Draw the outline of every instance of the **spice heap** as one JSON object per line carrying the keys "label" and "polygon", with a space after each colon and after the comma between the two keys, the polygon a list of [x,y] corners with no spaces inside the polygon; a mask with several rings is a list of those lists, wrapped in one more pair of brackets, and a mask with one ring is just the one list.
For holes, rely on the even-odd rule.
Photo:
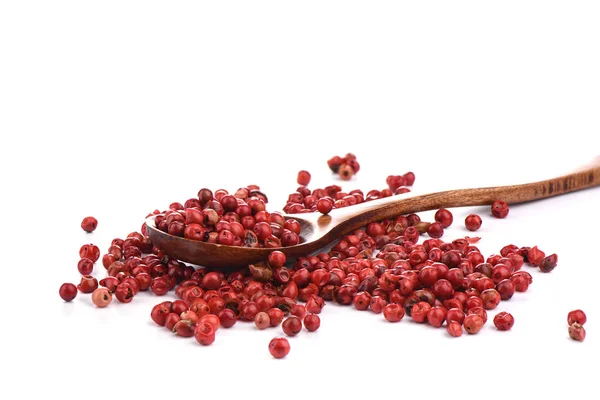
{"label": "spice heap", "polygon": [[[78,286],[68,283],[61,286],[59,294],[66,301],[74,300],[78,292],[92,294],[92,302],[99,307],[109,306],[113,296],[121,303],[130,303],[140,291],[151,291],[159,297],[173,291],[178,299],[165,301],[154,306],[150,314],[153,321],[180,336],[193,337],[202,345],[212,344],[220,329],[233,327],[238,321],[253,323],[260,330],[281,325],[284,335],[295,336],[304,328],[311,333],[320,328],[320,312],[327,302],[352,306],[358,310],[382,314],[387,321],[398,322],[407,317],[419,323],[442,327],[453,337],[478,333],[488,320],[488,313],[517,292],[525,292],[532,282],[532,275],[521,268],[526,264],[548,273],[557,266],[557,255],[547,255],[536,247],[505,246],[496,254],[485,257],[475,245],[478,239],[465,237],[450,241],[441,240],[444,232],[454,221],[450,210],[440,209],[435,214],[435,222],[423,222],[417,213],[372,223],[343,237],[327,252],[311,255],[289,262],[281,251],[274,250],[265,262],[251,265],[239,271],[229,272],[192,267],[170,257],[151,244],[144,225],[141,230],[113,240],[101,262],[108,274],[99,282],[90,274],[101,253],[97,246],[89,243],[81,247],[78,269],[82,276]],[[274,248],[299,243],[300,226],[297,222],[266,210],[267,198],[257,186],[251,185],[230,193],[224,190],[201,189],[196,196],[183,203],[172,203],[165,212],[154,211],[156,226],[168,234],[214,243],[243,246]],[[301,170],[297,180],[302,186],[291,195],[284,209],[288,212],[330,212],[332,208],[342,207],[391,195],[414,183],[414,173],[387,177],[388,188],[363,194],[360,190],[344,193],[338,185],[309,191],[310,173]],[[569,333],[575,340],[583,340],[585,317],[576,312],[569,319]],[[267,346],[275,358],[285,357],[291,349],[285,338],[276,338]],[[512,329],[514,316],[500,311],[492,319],[498,331]],[[503,218],[509,213],[505,202],[495,202],[491,209],[492,216]],[[482,225],[481,216],[471,214],[465,219],[465,226],[472,232]],[[350,157],[343,163],[329,161],[330,167],[340,169],[345,165],[358,171],[358,163]],[[81,227],[88,232],[97,225],[97,220],[90,224],[88,216]]]}
{"label": "spice heap", "polygon": [[[333,209],[342,208],[374,200],[410,192],[410,189],[406,186],[412,186],[415,179],[414,173],[408,172],[403,175],[392,175],[388,176],[387,180],[388,187],[381,190],[375,189],[368,191],[365,196],[363,191],[359,189],[355,189],[345,193],[339,185],[331,185],[324,188],[319,188],[311,190],[307,186],[310,180],[304,180],[298,179],[298,182],[306,182],[306,184],[297,188],[296,192],[289,194],[287,202],[283,209],[285,213],[292,214],[314,212],[318,211],[323,214],[327,214]],[[303,173],[310,175],[307,171],[300,171],[299,176]]]}

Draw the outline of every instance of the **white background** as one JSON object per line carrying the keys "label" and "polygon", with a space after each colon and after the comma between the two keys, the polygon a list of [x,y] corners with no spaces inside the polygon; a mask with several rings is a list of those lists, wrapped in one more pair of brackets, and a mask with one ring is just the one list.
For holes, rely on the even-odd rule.
{"label": "white background", "polygon": [[[354,151],[363,169],[344,189],[383,189],[386,175],[415,171],[415,194],[455,188],[517,183],[552,177],[571,170],[600,153],[600,51],[600,4],[595,1],[475,1],[367,2],[322,0],[297,2],[273,1],[166,2],[146,1],[7,1],[0,4],[0,115],[3,230],[2,241],[1,397],[120,398],[213,398],[281,398],[401,398],[497,398],[556,395],[587,399],[598,397],[599,313],[597,290],[599,278],[598,235],[600,188],[511,208],[507,220],[491,219],[486,207],[454,210],[455,222],[443,238],[448,240],[469,234],[461,223],[467,214],[478,211],[484,219],[479,246],[489,256],[508,243],[531,246],[559,255],[559,266],[549,275],[530,270],[535,281],[526,294],[518,293],[489,314],[505,309],[516,317],[512,332],[497,332],[490,323],[477,335],[452,339],[443,331],[409,322],[389,325],[381,316],[327,304],[319,332],[290,339],[292,351],[285,360],[273,360],[266,349],[270,338],[281,334],[280,328],[260,332],[241,322],[230,330],[219,330],[215,344],[204,348],[154,325],[149,316],[151,306],[165,299],[142,293],[131,303],[97,310],[85,294],[66,305],[57,294],[61,283],[77,281],[78,248],[91,241],[105,252],[111,240],[138,229],[148,211],[194,196],[200,187],[236,189],[242,185],[259,184],[270,197],[270,211],[282,207],[300,168],[313,173],[312,188],[338,182],[327,170],[326,159]],[[566,314],[570,309],[583,308],[588,316],[586,341],[578,344],[567,337]],[[97,216],[100,227],[91,235],[78,228],[85,215]],[[100,262],[93,274],[105,276]]]}

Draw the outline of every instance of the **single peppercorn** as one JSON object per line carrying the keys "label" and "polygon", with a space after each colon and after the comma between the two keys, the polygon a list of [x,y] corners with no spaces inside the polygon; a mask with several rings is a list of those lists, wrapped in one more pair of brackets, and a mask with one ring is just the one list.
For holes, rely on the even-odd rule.
{"label": "single peppercorn", "polygon": [[[427,320],[429,324],[437,328],[441,327],[444,322],[446,318],[447,312],[444,307],[435,306],[430,309],[427,314]],[[413,316],[414,314],[414,307],[413,309]]]}
{"label": "single peppercorn", "polygon": [[99,259],[100,255],[100,252],[99,247],[93,244],[85,244],[83,245],[82,245],[79,252],[80,258],[88,258],[94,263]]}
{"label": "single peppercorn", "polygon": [[272,356],[278,359],[286,357],[290,350],[290,346],[288,340],[285,338],[275,338],[270,341],[269,346],[269,351]]}
{"label": "single peppercorn", "polygon": [[330,199],[326,198],[320,198],[317,202],[317,211],[318,211],[323,214],[329,214],[333,208],[333,203]]}
{"label": "single peppercorn", "polygon": [[501,312],[495,316],[493,320],[494,324],[498,330],[504,331],[509,330],[511,329],[514,323],[514,319],[512,315],[509,313],[505,312]]}
{"label": "single peppercorn", "polygon": [[307,171],[306,170],[302,170],[298,172],[297,178],[297,182],[299,185],[306,186],[310,183],[311,178],[311,174]]}
{"label": "single peppercorn", "polygon": [[91,275],[93,268],[94,262],[91,260],[87,258],[84,258],[80,259],[77,266],[78,270],[81,275]]}
{"label": "single peppercorn", "polygon": [[338,173],[339,177],[343,180],[349,180],[354,176],[355,172],[351,166],[345,163],[339,167]]}
{"label": "single peppercorn", "polygon": [[86,232],[90,233],[94,231],[97,228],[98,222],[96,218],[91,216],[88,216],[83,219],[81,223],[81,228]]}
{"label": "single peppercorn", "polygon": [[340,167],[344,162],[345,164],[345,160],[339,156],[335,156],[333,157],[327,161],[328,165],[332,172],[337,173],[338,173]]}
{"label": "single peppercorn", "polygon": [[194,329],[193,334],[197,342],[202,345],[209,345],[213,343],[215,339],[215,331],[213,327],[210,323],[206,322],[199,322]]}
{"label": "single peppercorn", "polygon": [[181,317],[177,314],[172,312],[167,315],[167,316],[165,320],[165,325],[164,325],[168,330],[172,331],[175,325],[180,321],[181,321]]}
{"label": "single peppercorn", "polygon": [[500,303],[501,299],[501,295],[496,289],[490,288],[491,289],[486,289],[482,292],[480,296],[483,302],[483,307],[486,309],[493,309]]}
{"label": "single peppercorn", "polygon": [[62,299],[67,302],[69,302],[73,300],[77,295],[77,288],[74,284],[70,283],[66,283],[62,284],[59,290],[59,294]]}
{"label": "single peppercorn", "polygon": [[580,341],[584,341],[586,334],[585,328],[580,324],[576,322],[573,323],[573,324],[569,326],[568,331],[569,335],[573,340]]}
{"label": "single peppercorn", "polygon": [[265,312],[260,312],[256,314],[254,321],[255,326],[260,330],[266,329],[266,328],[270,326],[270,319],[269,315]]}
{"label": "single peppercorn", "polygon": [[547,256],[542,259],[539,265],[539,269],[543,272],[547,273],[552,271],[557,265],[557,257],[556,253],[551,255]]}
{"label": "single peppercorn", "polygon": [[286,262],[287,259],[284,253],[276,250],[276,251],[271,252],[268,257],[268,261],[269,265],[273,268],[278,268],[283,267]]}
{"label": "single peppercorn", "polygon": [[435,214],[434,217],[435,221],[440,223],[444,229],[451,225],[453,221],[453,217],[452,213],[448,210],[444,208],[440,208]]}
{"label": "single peppercorn", "polygon": [[488,318],[487,315],[487,311],[482,307],[474,307],[467,310],[466,315],[469,315],[474,314],[480,316],[482,319],[484,324],[486,323]]}
{"label": "single peppercorn", "polygon": [[470,314],[465,317],[464,322],[464,324],[463,322],[466,331],[470,334],[475,334],[479,332],[482,328],[484,324],[483,320],[479,315],[475,314]]}
{"label": "single peppercorn", "polygon": [[536,246],[529,248],[527,252],[527,259],[530,264],[535,266],[539,266],[541,262],[545,257],[545,253]]}
{"label": "single peppercorn", "polygon": [[501,219],[506,217],[507,216],[509,212],[509,208],[507,203],[501,200],[497,200],[492,203],[491,209],[491,213],[494,217],[499,218]]}
{"label": "single peppercorn", "polygon": [[399,322],[404,317],[405,313],[403,307],[399,304],[391,303],[386,305],[383,309],[384,318],[390,322]]}
{"label": "single peppercorn", "polygon": [[277,326],[282,323],[283,320],[285,316],[284,312],[281,309],[277,308],[272,308],[267,311],[268,316],[269,314],[270,322],[270,326],[273,327]]}
{"label": "single peppercorn", "polygon": [[427,234],[431,237],[436,239],[442,237],[444,233],[444,229],[442,223],[438,222],[433,222],[435,223],[431,223],[427,229]]}
{"label": "single peppercorn", "polygon": [[482,224],[482,220],[480,216],[475,214],[471,214],[466,217],[465,222],[465,227],[470,231],[476,231],[480,228]]}
{"label": "single peppercorn", "polygon": [[572,325],[575,323],[577,323],[581,325],[584,325],[587,320],[586,314],[582,311],[582,310],[578,309],[572,311],[568,313],[568,325]]}
{"label": "single peppercorn", "polygon": [[306,329],[310,332],[313,332],[319,329],[320,325],[320,318],[318,315],[314,314],[308,314],[304,319],[304,325]]}
{"label": "single peppercorn", "polygon": [[[170,314],[170,304],[161,303],[154,306],[151,312],[151,318],[154,322],[160,326],[165,326],[167,316]],[[169,301],[165,303],[170,303]]]}
{"label": "single peppercorn", "polygon": [[449,321],[446,329],[449,335],[453,337],[459,337],[462,335],[463,331],[462,326],[459,322],[455,321]]}
{"label": "single peppercorn", "polygon": [[107,306],[111,303],[112,299],[112,295],[108,289],[106,288],[97,288],[92,294],[92,301],[97,307],[102,308],[106,307]]}
{"label": "single peppercorn", "polygon": [[235,325],[237,321],[237,317],[234,311],[230,309],[226,308],[219,312],[218,317],[220,321],[221,326],[225,328],[230,328]]}
{"label": "single peppercorn", "polygon": [[413,306],[411,310],[411,315],[412,319],[416,322],[423,323],[427,321],[428,314],[432,307],[429,303],[424,301],[420,301]]}
{"label": "single peppercorn", "polygon": [[300,319],[295,316],[291,316],[287,318],[287,319],[283,321],[282,326],[284,333],[289,336],[294,336],[298,334],[301,330],[302,328],[302,323]]}
{"label": "single peppercorn", "polygon": [[83,293],[91,293],[98,288],[98,282],[96,278],[90,275],[83,275],[80,282],[77,286],[77,289]]}

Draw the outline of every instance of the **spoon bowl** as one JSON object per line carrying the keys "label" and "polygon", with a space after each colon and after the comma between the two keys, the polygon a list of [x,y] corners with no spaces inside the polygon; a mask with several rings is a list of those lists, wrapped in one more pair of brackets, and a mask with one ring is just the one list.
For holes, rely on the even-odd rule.
{"label": "spoon bowl", "polygon": [[251,264],[266,260],[269,254],[275,250],[281,251],[290,259],[310,255],[315,252],[356,229],[373,222],[406,214],[442,208],[489,205],[496,200],[503,200],[510,204],[523,203],[564,194],[600,185],[600,157],[596,157],[591,164],[570,174],[542,181],[518,185],[452,190],[417,196],[407,196],[401,195],[389,197],[332,210],[330,214],[311,213],[284,215],[286,219],[294,218],[301,224],[301,243],[294,246],[275,248],[255,248],[207,243],[171,235],[156,228],[153,215],[145,221],[151,242],[155,246],[176,259],[202,266],[227,269],[244,267]]}

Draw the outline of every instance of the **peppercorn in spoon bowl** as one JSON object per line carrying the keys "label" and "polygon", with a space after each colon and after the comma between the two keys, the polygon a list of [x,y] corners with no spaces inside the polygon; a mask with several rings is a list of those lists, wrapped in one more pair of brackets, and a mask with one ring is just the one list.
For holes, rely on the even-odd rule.
{"label": "peppercorn in spoon bowl", "polygon": [[443,208],[490,205],[497,200],[502,200],[509,204],[515,204],[539,200],[585,189],[600,185],[600,157],[596,157],[591,164],[569,174],[542,181],[516,185],[451,190],[421,195],[406,197],[402,195],[384,198],[333,210],[325,215],[320,213],[284,214],[285,220],[294,219],[300,224],[300,243],[292,246],[269,248],[224,245],[195,240],[173,235],[158,229],[155,222],[156,215],[147,218],[146,223],[148,234],[153,245],[175,259],[206,267],[227,269],[244,267],[265,260],[272,251],[279,250],[291,259],[309,255],[330,244],[347,234],[370,223],[407,214]]}

